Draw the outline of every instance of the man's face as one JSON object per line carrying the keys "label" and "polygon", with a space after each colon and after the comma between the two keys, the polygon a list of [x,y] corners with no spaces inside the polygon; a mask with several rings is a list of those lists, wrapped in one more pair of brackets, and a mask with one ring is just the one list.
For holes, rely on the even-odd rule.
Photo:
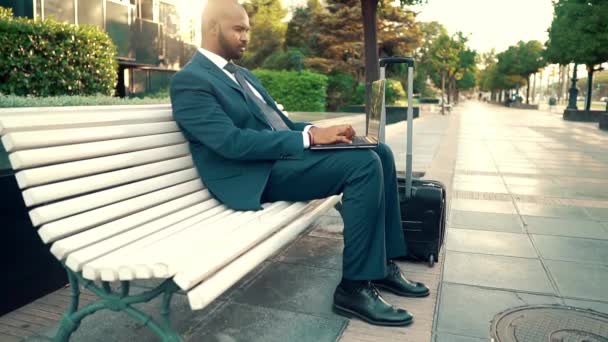
{"label": "man's face", "polygon": [[225,18],[218,23],[218,40],[219,46],[223,51],[223,57],[229,60],[237,60],[242,57],[246,49],[249,39],[250,25],[247,13],[243,10],[241,10],[234,14]]}

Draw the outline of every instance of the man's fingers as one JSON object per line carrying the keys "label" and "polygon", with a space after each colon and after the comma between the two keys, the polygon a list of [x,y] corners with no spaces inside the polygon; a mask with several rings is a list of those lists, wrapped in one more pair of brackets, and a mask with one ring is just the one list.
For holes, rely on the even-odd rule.
{"label": "man's fingers", "polygon": [[337,143],[352,143],[352,140],[349,138],[345,136],[337,136]]}

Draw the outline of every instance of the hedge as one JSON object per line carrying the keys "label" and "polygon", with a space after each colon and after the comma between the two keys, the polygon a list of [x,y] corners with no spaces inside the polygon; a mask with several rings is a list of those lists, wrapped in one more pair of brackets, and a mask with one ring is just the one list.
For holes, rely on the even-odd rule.
{"label": "hedge", "polygon": [[13,18],[5,8],[0,13],[0,93],[6,94],[42,96],[112,94],[116,83],[117,73],[117,64],[115,60],[116,48],[107,34],[94,26],[86,25],[79,26],[48,20],[42,21],[23,18]]}
{"label": "hedge", "polygon": [[139,98],[123,98],[99,95],[95,96],[68,96],[46,97],[34,97],[30,96],[26,97],[11,95],[0,95],[0,108],[27,107],[50,107],[73,106],[94,106],[117,105],[136,105],[159,104],[171,104],[168,95],[163,96],[159,94],[151,97]]}
{"label": "hedge", "polygon": [[328,82],[328,78],[323,75],[310,72],[302,72],[274,71],[258,69],[252,72],[276,101],[284,106],[286,111],[325,112],[326,98],[326,94]]}

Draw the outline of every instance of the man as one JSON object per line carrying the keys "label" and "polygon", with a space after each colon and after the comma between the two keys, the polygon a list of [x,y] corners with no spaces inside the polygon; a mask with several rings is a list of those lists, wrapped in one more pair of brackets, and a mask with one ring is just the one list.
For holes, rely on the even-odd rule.
{"label": "man", "polygon": [[331,151],[311,151],[307,148],[312,144],[350,143],[355,132],[350,125],[342,125],[323,128],[290,121],[276,106],[274,101],[255,77],[247,70],[232,63],[242,57],[248,43],[249,19],[243,7],[233,0],[209,1],[203,15],[203,37],[202,46],[192,59],[172,80],[171,95],[174,116],[189,142],[195,164],[210,192],[228,207],[239,210],[259,210],[263,202],[286,201],[306,201],[343,193],[342,215],[344,226],[343,277],[334,294],[334,310],[342,315],[358,317],[372,324],[385,325],[409,325],[414,318],[405,310],[395,308],[382,299],[375,287],[380,287],[402,296],[425,297],[430,291],[422,284],[406,280],[392,259],[405,255],[406,251],[400,221],[395,166],[392,151],[382,143],[375,149]]}

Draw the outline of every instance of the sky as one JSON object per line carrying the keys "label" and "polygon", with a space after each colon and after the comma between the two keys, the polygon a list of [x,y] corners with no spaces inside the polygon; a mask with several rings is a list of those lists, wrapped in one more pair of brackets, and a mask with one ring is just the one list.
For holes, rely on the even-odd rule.
{"label": "sky", "polygon": [[[539,40],[543,44],[547,39],[547,30],[551,24],[553,13],[553,8],[551,0],[428,0],[428,4],[410,7],[414,12],[419,12],[418,21],[437,21],[444,25],[451,34],[461,31],[469,35],[469,46],[481,53],[486,52],[493,48],[498,52],[506,50],[510,45],[514,45],[519,41]],[[304,0],[282,0],[284,5],[288,7],[307,2]]]}

